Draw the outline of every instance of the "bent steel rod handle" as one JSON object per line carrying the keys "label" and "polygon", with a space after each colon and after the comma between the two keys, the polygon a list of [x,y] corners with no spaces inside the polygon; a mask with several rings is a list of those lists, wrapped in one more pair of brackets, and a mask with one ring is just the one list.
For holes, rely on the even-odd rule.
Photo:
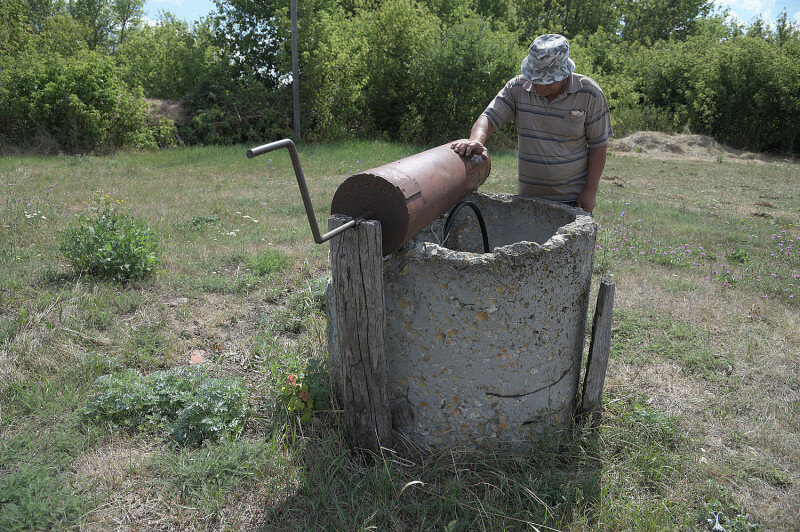
{"label": "bent steel rod handle", "polygon": [[314,240],[317,244],[321,244],[327,241],[346,230],[351,228],[364,219],[367,215],[363,215],[349,221],[325,234],[320,234],[320,232],[304,176],[295,144],[291,139],[284,139],[250,149],[246,153],[247,157],[251,159],[257,156],[282,148],[286,147],[289,151],[294,171],[300,191]]}

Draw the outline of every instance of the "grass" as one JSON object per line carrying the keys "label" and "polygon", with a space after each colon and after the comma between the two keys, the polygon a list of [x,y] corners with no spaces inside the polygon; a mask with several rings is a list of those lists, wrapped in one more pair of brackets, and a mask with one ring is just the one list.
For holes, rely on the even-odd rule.
{"label": "grass", "polygon": [[[800,269],[798,192],[800,166],[790,163],[671,160],[609,155],[595,217],[602,227],[595,256],[595,275],[610,275],[618,282],[612,346],[601,425],[594,431],[578,425],[521,456],[449,450],[422,456],[402,456],[389,451],[374,461],[347,450],[336,405],[329,405],[309,423],[297,424],[278,408],[278,391],[286,376],[326,365],[324,286],[328,276],[327,247],[313,244],[287,153],[278,152],[247,161],[244,145],[93,156],[0,157],[0,530],[146,528],[183,529],[348,530],[711,530],[716,519],[727,530],[797,530],[800,511]],[[204,351],[210,375],[244,380],[252,413],[241,435],[191,448],[177,446],[157,430],[144,435],[80,418],[99,377],[136,369],[145,373],[188,365],[192,353]],[[58,250],[58,231],[86,211],[97,188],[122,201],[159,233],[163,262],[152,279],[122,285],[74,275]],[[347,175],[413,154],[420,148],[381,142],[351,142],[300,147],[300,156],[321,228],[335,189]],[[489,191],[515,192],[516,154],[493,151],[492,174],[483,188]]]}

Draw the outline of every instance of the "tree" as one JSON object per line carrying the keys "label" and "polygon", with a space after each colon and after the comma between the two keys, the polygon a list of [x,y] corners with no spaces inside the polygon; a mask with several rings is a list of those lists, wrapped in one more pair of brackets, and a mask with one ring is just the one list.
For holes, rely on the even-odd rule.
{"label": "tree", "polygon": [[288,0],[281,0],[274,2],[263,2],[256,0],[215,0],[218,11],[216,15],[218,43],[229,51],[229,55],[242,74],[256,78],[270,86],[277,86],[280,76],[288,70],[279,58],[282,48],[282,43],[288,38],[289,24],[286,15],[288,11]]}
{"label": "tree", "polygon": [[31,42],[31,24],[25,12],[25,6],[21,0],[4,0],[0,5],[0,68],[5,61],[11,61],[24,50],[28,48]]}
{"label": "tree", "polygon": [[27,15],[35,33],[41,34],[45,30],[46,20],[50,17],[65,13],[65,5],[64,0],[24,0]]}
{"label": "tree", "polygon": [[146,26],[132,31],[117,51],[116,57],[123,78],[130,86],[141,86],[148,98],[177,99],[182,98],[195,89],[201,81],[213,76],[217,69],[227,67],[227,59],[221,57],[218,49],[211,41],[207,26],[208,21],[201,21],[191,29],[187,23],[166,12],[155,26]]}
{"label": "tree", "polygon": [[573,38],[581,34],[588,35],[600,30],[611,31],[616,31],[619,22],[618,5],[618,0],[521,0],[517,5],[517,28],[520,32],[521,42],[529,44],[536,36],[545,33],[560,33],[569,38]]}
{"label": "tree", "polygon": [[69,14],[82,24],[87,27],[89,34],[87,42],[91,50],[108,43],[113,26],[112,12],[106,0],[72,0],[69,4],[68,8]]}
{"label": "tree", "polygon": [[144,11],[144,6],[145,0],[112,0],[111,6],[112,16],[117,28],[117,36],[116,43],[118,46],[124,43],[128,31],[131,27],[135,27],[140,21]]}
{"label": "tree", "polygon": [[672,37],[683,39],[692,34],[696,27],[698,20],[709,15],[713,8],[713,3],[708,0],[628,0],[620,4],[622,26],[621,31],[624,40],[649,44]]}

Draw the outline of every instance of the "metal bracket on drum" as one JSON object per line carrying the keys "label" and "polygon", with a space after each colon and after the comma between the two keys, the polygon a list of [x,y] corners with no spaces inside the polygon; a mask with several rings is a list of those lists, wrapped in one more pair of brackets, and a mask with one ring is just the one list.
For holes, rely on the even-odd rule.
{"label": "metal bracket on drum", "polygon": [[327,241],[341,233],[353,227],[368,217],[369,213],[363,214],[324,234],[321,234],[319,228],[316,218],[295,144],[291,139],[284,139],[250,149],[246,153],[247,157],[251,159],[258,156],[284,147],[288,149],[296,178],[312,233],[315,243],[321,244]]}

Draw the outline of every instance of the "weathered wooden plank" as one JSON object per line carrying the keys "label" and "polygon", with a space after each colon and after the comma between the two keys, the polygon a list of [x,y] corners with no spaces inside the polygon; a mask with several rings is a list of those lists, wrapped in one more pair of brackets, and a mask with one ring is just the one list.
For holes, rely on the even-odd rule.
{"label": "weathered wooden plank", "polygon": [[[337,334],[335,353],[339,360],[340,372],[338,386],[344,412],[345,429],[348,442],[354,447],[380,452],[380,446],[389,446],[391,439],[391,415],[388,390],[388,365],[385,346],[385,311],[383,287],[382,240],[380,223],[376,221],[365,221],[331,240],[330,254],[332,277],[332,292],[336,322],[332,329]],[[329,231],[347,222],[350,218],[334,215],[329,218]]]}
{"label": "weathered wooden plank", "polygon": [[336,297],[332,278],[327,282],[325,294],[326,298],[326,308],[327,326],[326,335],[328,354],[328,362],[330,370],[330,383],[332,394],[332,402],[335,409],[340,409],[342,403],[342,399],[340,383],[341,379],[341,362],[339,351],[337,323]]}
{"label": "weathered wooden plank", "polygon": [[600,284],[593,322],[591,339],[582,396],[581,412],[585,414],[593,413],[599,407],[603,390],[607,367],[610,348],[612,319],[615,289],[615,281],[603,278]]}

